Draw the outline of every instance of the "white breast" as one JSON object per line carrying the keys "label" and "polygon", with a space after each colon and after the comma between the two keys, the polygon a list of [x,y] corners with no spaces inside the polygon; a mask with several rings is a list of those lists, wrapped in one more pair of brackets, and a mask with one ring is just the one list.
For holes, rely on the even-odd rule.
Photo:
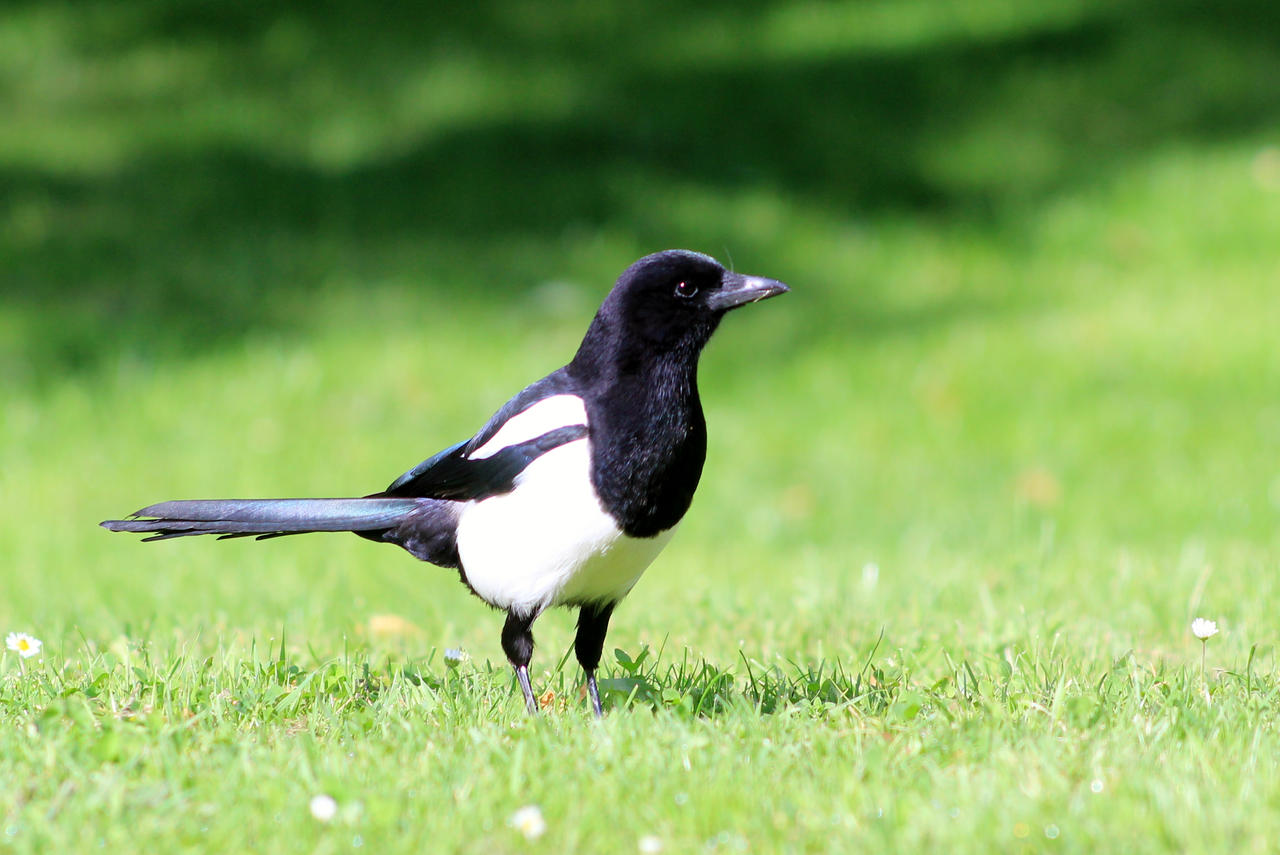
{"label": "white breast", "polygon": [[532,462],[517,479],[514,491],[467,504],[461,510],[457,531],[458,552],[468,582],[483,599],[496,606],[533,615],[552,605],[621,599],[670,539],[674,529],[643,539],[627,537],[601,506],[590,483],[590,446],[587,437],[554,449]]}

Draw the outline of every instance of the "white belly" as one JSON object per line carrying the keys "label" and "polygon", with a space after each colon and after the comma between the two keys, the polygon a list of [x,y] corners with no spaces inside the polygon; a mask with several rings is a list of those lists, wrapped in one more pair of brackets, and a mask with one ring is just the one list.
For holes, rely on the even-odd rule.
{"label": "white belly", "polygon": [[600,505],[590,484],[590,442],[585,438],[554,449],[535,460],[518,477],[514,491],[467,504],[461,511],[457,531],[458,553],[469,584],[486,601],[498,607],[533,615],[552,605],[621,600],[670,539],[675,528],[651,538],[638,539],[625,535]]}

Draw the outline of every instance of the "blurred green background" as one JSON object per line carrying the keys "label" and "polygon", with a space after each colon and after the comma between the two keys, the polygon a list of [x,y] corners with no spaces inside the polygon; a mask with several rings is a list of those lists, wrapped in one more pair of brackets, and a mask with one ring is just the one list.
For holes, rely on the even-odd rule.
{"label": "blurred green background", "polygon": [[[410,655],[457,642],[496,659],[496,621],[445,572],[350,537],[143,546],[94,526],[152,501],[183,497],[364,494],[477,427],[514,390],[565,362],[616,273],[641,253],[680,245],[791,283],[793,294],[729,319],[703,361],[703,383],[712,439],[704,486],[681,535],[619,614],[613,641],[684,646],[727,664],[743,643],[762,656],[859,656],[883,626],[899,646],[1025,630],[1029,619],[1119,646],[1185,649],[1185,617],[1201,606],[1236,630],[1239,645],[1274,637],[1280,510],[1280,6],[1263,0],[974,2],[443,3],[421,11],[391,3],[117,2],[8,2],[0,16],[0,552],[3,628],[34,630],[56,649],[123,633],[156,638],[288,635],[331,655],[380,613],[400,614],[423,632],[399,642]],[[546,621],[550,660],[568,644],[569,617]]]}

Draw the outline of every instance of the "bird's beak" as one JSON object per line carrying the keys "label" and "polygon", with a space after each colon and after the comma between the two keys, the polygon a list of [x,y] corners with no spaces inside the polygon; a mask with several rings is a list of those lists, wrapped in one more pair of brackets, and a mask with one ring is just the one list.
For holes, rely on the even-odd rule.
{"label": "bird's beak", "polygon": [[747,304],[785,293],[790,290],[788,286],[776,280],[730,272],[726,272],[722,278],[722,287],[708,294],[707,303],[713,310],[726,311]]}

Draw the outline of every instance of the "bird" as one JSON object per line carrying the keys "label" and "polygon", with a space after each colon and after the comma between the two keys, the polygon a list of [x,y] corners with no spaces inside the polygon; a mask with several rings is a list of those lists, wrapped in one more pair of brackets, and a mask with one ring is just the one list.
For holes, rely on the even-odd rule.
{"label": "bird", "polygon": [[603,714],[596,676],[610,619],[616,607],[672,537],[691,504],[706,458],[707,430],[697,382],[699,356],[727,312],[790,291],[782,281],[732,272],[708,255],[678,248],[645,255],[625,269],[600,305],[571,361],[512,396],[476,434],[443,450],[396,478],[385,490],[358,498],[179,500],[148,505],[125,519],[100,522],[108,531],[145,533],[144,542],[202,535],[264,539],[313,532],[353,532],[365,539],[398,545],[419,560],[458,571],[461,581],[481,600],[506,614],[500,640],[530,714],[539,712],[528,671],[534,648],[533,623],[546,609],[559,606],[578,609],[574,648],[595,717]]}

